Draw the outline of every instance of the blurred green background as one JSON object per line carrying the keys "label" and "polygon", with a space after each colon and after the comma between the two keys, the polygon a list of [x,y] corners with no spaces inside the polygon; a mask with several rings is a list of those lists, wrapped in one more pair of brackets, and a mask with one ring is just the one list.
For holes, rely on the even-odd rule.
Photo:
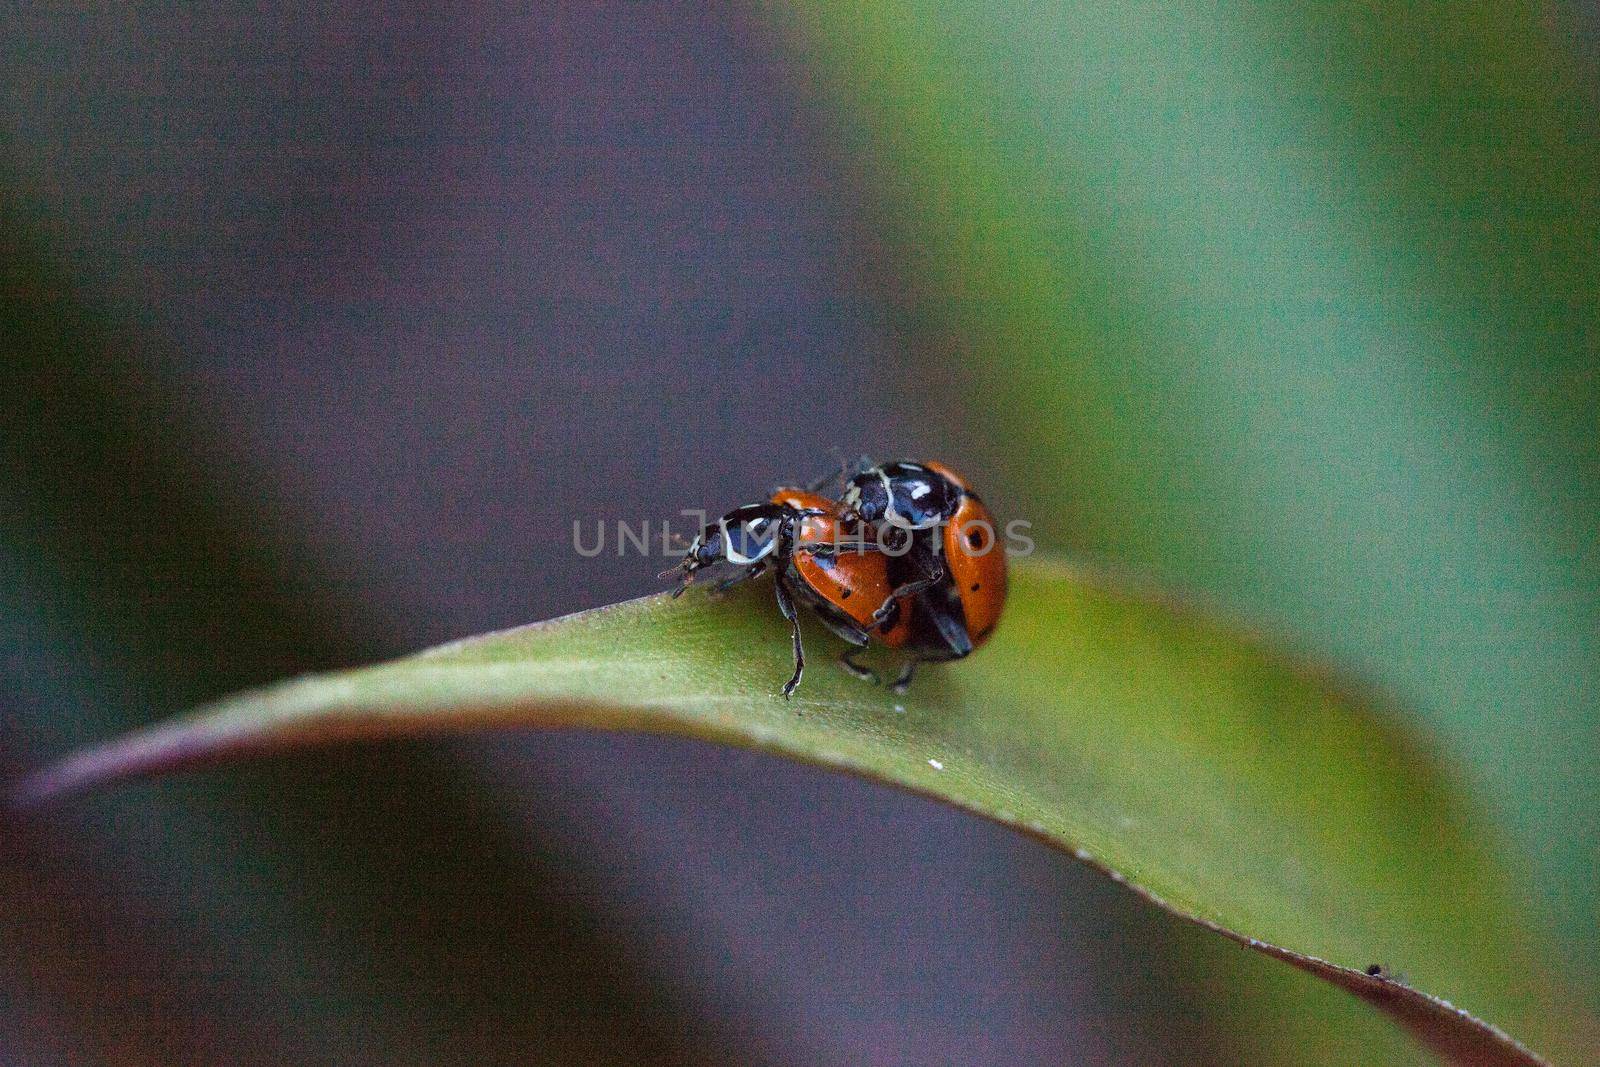
{"label": "blurred green background", "polygon": [[[225,690],[650,591],[657,560],[577,557],[570,524],[724,507],[829,463],[828,449],[946,457],[973,476],[1002,515],[1028,518],[1041,545],[1159,578],[1396,694],[1467,782],[1588,1001],[1595,1004],[1600,587],[1596,365],[1600,171],[1591,10],[1550,5],[1077,3],[999,4],[622,5],[531,11],[393,4],[362,11],[17,12],[5,41],[0,116],[0,464],[0,759],[12,770]],[[341,751],[123,790],[0,826],[0,1058],[22,1064],[216,1062],[1410,1062],[1415,1053],[1372,1011],[1306,978],[1153,914],[1054,855],[929,805],[765,760],[660,740],[538,737]]]}

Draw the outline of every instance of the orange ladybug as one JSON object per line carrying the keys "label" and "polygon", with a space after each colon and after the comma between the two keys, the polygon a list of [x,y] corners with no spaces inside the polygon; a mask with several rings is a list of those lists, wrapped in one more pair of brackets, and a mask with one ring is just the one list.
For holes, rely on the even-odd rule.
{"label": "orange ladybug", "polygon": [[[840,656],[840,663],[855,676],[877,682],[877,674],[853,658],[872,642],[906,653],[908,660],[893,684],[897,692],[906,688],[918,663],[962,659],[990,637],[1006,600],[1006,560],[991,513],[959,474],[942,464],[900,461],[879,465],[864,461],[803,488],[777,488],[767,502],[734,509],[697,535],[679,565],[662,575],[679,575],[678,596],[701,568],[728,563],[740,568],[720,589],[773,570],[778,607],[791,626],[795,668],[782,693],[790,697],[803,676],[804,656],[795,602],[805,604],[832,632],[852,646]],[[843,501],[835,502],[819,490],[842,477],[846,483]]]}
{"label": "orange ladybug", "polygon": [[896,685],[903,687],[916,660],[957,659],[969,654],[991,636],[1003,611],[1007,592],[1006,560],[993,516],[963,477],[946,465],[935,462],[898,461],[881,464],[860,463],[848,474],[843,501],[843,521],[867,527],[890,554],[888,570],[895,588],[880,610],[886,615],[895,603],[909,596],[915,598],[914,616],[936,632],[912,637],[917,655]]}
{"label": "orange ladybug", "polygon": [[779,488],[772,497],[773,503],[808,511],[785,563],[785,575],[795,595],[810,607],[827,628],[852,646],[840,656],[841,665],[857,677],[877,682],[876,673],[852,658],[873,641],[891,648],[903,648],[912,638],[910,597],[895,598],[889,574],[889,560],[872,542],[864,542],[845,525],[837,503],[806,489]]}
{"label": "orange ladybug", "polygon": [[877,681],[876,672],[854,661],[853,656],[874,640],[893,648],[911,641],[910,602],[894,600],[887,558],[871,543],[862,544],[844,527],[838,503],[808,490],[783,488],[775,491],[769,502],[738,507],[707,527],[694,539],[678,566],[662,574],[680,577],[676,598],[702,568],[728,563],[742,568],[718,587],[724,589],[772,570],[775,577],[775,593],[781,613],[791,624],[795,671],[781,691],[787,699],[801,682],[805,661],[795,602],[807,605],[830,630],[851,645],[839,660],[855,676]]}

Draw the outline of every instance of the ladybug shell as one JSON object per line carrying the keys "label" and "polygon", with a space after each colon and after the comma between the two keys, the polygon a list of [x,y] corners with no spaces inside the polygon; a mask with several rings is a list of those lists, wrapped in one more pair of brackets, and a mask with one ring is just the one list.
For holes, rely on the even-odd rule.
{"label": "ladybug shell", "polygon": [[[884,632],[876,629],[871,616],[892,592],[886,557],[878,551],[856,552],[849,547],[855,539],[840,523],[837,503],[821,495],[794,489],[781,489],[771,498],[774,503],[821,510],[827,514],[803,518],[788,563],[788,573],[806,587],[809,598],[820,610],[828,610],[867,632],[875,641],[889,647],[903,646],[910,634],[910,598],[901,598],[900,611],[891,617]],[[807,546],[836,545],[844,546],[836,556],[820,556]]]}
{"label": "ladybug shell", "polygon": [[919,465],[943,477],[960,490],[962,502],[943,530],[943,548],[950,586],[962,605],[968,633],[975,648],[980,645],[993,633],[1003,609],[1007,592],[1006,558],[1003,546],[997,542],[998,531],[994,518],[963,476],[946,465],[935,461],[921,461]]}
{"label": "ladybug shell", "polygon": [[974,647],[982,644],[991,634],[999,620],[1007,596],[1007,572],[1005,547],[999,543],[995,520],[981,500],[968,492],[956,513],[945,528],[943,546],[948,577],[962,605],[968,632]]}
{"label": "ladybug shell", "polygon": [[958,473],[946,465],[935,461],[921,461],[919,465],[943,477],[959,489],[963,495],[972,495],[972,491],[966,480]]}

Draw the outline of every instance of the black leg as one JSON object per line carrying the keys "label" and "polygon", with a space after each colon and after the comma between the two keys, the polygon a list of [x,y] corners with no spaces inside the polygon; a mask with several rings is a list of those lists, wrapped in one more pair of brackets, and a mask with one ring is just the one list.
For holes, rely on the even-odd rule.
{"label": "black leg", "polygon": [[717,583],[713,588],[713,593],[720,594],[745,581],[759,576],[766,570],[767,562],[763,560],[741,570],[734,575]]}
{"label": "black leg", "polygon": [[858,626],[851,620],[828,615],[820,611],[815,616],[826,628],[849,644],[857,647],[866,646],[870,641],[870,636],[867,631]]}
{"label": "black leg", "polygon": [[896,694],[903,694],[908,688],[919,660],[911,659],[904,666],[891,687]]}
{"label": "black leg", "polygon": [[900,572],[902,576],[908,572],[915,577],[896,587],[874,614],[874,621],[881,624],[888,616],[893,602],[903,597],[912,596],[932,588],[942,581],[946,572],[943,562],[928,547],[927,542],[913,542],[912,550],[906,553]]}
{"label": "black leg", "polygon": [[862,652],[862,648],[851,648],[841,653],[839,660],[840,664],[848,673],[861,680],[867,681],[875,685],[882,683],[878,673],[871,668],[855,662],[854,657]]}
{"label": "black leg", "polygon": [[793,599],[782,577],[780,575],[775,583],[777,601],[782,615],[791,622],[794,660],[794,672],[792,678],[783,686],[782,693],[785,698],[789,698],[800,683],[804,668],[804,660],[800,625]]}
{"label": "black leg", "polygon": [[890,614],[896,601],[904,597],[911,596],[933,587],[944,578],[943,566],[935,565],[936,569],[932,575],[907,583],[896,588],[872,615],[874,623],[881,624]]}
{"label": "black leg", "polygon": [[874,461],[869,457],[864,455],[853,461],[846,461],[840,451],[835,448],[834,453],[839,462],[839,467],[804,484],[802,488],[807,492],[816,493],[836,481],[847,482],[859,474],[875,465]]}
{"label": "black leg", "polygon": [[842,554],[858,554],[879,553],[883,551],[879,545],[862,537],[848,537],[829,543],[805,544],[806,550],[818,558],[835,559]]}
{"label": "black leg", "polygon": [[[798,487],[799,492],[815,494],[819,493],[826,487],[843,475],[848,473],[849,469],[847,465],[843,470],[832,470],[817,477],[802,483]],[[786,484],[771,487],[769,491],[769,497],[775,496],[779,493],[792,490],[797,487]]]}
{"label": "black leg", "polygon": [[959,659],[971,653],[974,646],[966,627],[959,603],[953,603],[941,596],[929,596],[918,602],[933,623],[952,654],[949,658]]}
{"label": "black leg", "polygon": [[809,493],[817,493],[841,477],[843,469],[830,471],[807,482],[802,485],[803,490]]}

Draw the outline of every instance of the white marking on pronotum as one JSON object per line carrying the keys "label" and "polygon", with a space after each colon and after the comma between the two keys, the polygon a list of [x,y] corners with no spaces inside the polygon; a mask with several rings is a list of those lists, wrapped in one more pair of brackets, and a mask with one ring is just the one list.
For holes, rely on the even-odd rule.
{"label": "white marking on pronotum", "polygon": [[944,768],[944,764],[939,760],[930,758],[928,761],[929,766],[936,770],[942,771]]}
{"label": "white marking on pronotum", "polygon": [[745,556],[734,549],[732,540],[728,535],[727,525],[725,521],[721,523],[724,540],[725,551],[728,561],[737,565],[749,565],[769,555],[776,546],[777,538],[768,534],[763,537],[763,532],[772,524],[770,519],[758,519],[742,524],[742,528],[748,535],[758,540],[761,549],[753,556]]}
{"label": "white marking on pronotum", "polygon": [[890,478],[885,470],[880,467],[878,471],[879,478],[882,483],[885,496],[885,517],[892,525],[901,526],[907,525],[900,517],[894,508],[894,501]]}

